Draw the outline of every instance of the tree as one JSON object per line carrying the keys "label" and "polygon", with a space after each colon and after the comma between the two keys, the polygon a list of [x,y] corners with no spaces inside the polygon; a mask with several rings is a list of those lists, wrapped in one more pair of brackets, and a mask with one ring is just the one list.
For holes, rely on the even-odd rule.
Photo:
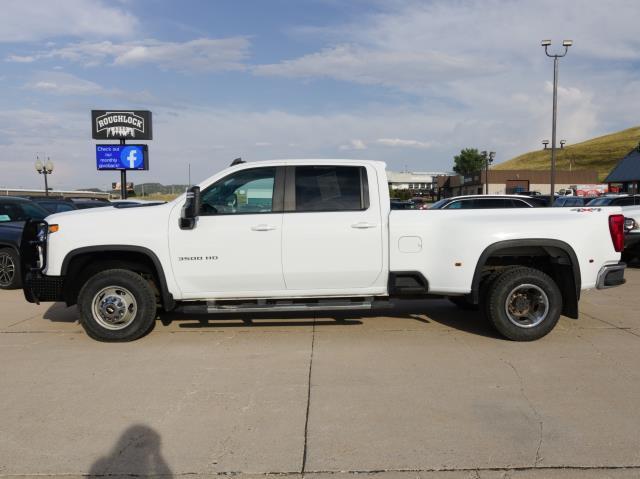
{"label": "tree", "polygon": [[466,175],[475,173],[480,171],[484,168],[485,161],[484,157],[480,154],[478,150],[474,148],[468,148],[461,150],[460,154],[454,157],[454,165],[453,170],[460,175]]}

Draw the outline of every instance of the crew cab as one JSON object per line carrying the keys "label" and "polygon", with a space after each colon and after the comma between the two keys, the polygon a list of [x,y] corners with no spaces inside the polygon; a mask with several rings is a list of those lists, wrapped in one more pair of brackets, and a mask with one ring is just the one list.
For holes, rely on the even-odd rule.
{"label": "crew cab", "polygon": [[540,338],[553,329],[561,314],[577,319],[580,290],[623,285],[625,265],[619,261],[624,242],[624,219],[619,208],[548,208],[405,210],[391,211],[384,162],[352,160],[283,160],[234,164],[169,203],[95,209],[61,213],[27,225],[21,247],[25,264],[24,293],[29,302],[59,301],[78,305],[82,325],[91,337],[105,341],[125,341],[140,338],[154,327],[157,310],[184,310],[223,314],[231,312],[368,309],[391,298],[456,297],[470,304],[480,305],[495,328],[508,339],[524,341]]}

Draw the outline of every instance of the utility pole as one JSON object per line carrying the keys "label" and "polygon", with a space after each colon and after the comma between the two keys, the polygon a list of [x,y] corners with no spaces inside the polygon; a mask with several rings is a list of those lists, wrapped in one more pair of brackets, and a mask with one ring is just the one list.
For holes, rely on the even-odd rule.
{"label": "utility pole", "polygon": [[558,73],[559,59],[566,55],[569,47],[573,44],[573,40],[564,40],[562,44],[564,47],[564,52],[561,54],[549,54],[548,48],[551,44],[551,40],[543,40],[541,43],[545,50],[545,54],[549,57],[554,59],[553,99],[552,129],[551,150],[551,163],[550,186],[550,197],[549,206],[553,207],[555,191],[556,167],[556,134],[557,112],[557,101]]}

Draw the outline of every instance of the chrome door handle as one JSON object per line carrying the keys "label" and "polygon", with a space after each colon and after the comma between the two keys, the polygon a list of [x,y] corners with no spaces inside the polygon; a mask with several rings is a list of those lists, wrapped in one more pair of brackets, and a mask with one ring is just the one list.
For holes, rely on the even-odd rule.
{"label": "chrome door handle", "polygon": [[256,231],[269,231],[274,230],[277,228],[275,226],[266,224],[260,224],[251,227],[251,230]]}
{"label": "chrome door handle", "polygon": [[352,228],[361,229],[375,228],[378,225],[366,222],[359,222],[351,225]]}

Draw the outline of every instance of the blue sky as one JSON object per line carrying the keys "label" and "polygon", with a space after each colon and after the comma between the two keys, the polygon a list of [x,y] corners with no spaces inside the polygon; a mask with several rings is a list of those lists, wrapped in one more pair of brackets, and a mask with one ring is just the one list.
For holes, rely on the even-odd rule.
{"label": "blue sky", "polygon": [[49,154],[57,167],[51,179],[54,188],[105,187],[117,179],[115,173],[96,173],[94,143],[91,139],[89,111],[93,108],[142,108],[154,113],[154,140],[150,142],[150,171],[130,173],[134,182],[186,183],[187,164],[191,163],[193,178],[205,179],[239,156],[249,160],[310,157],[366,158],[386,161],[390,170],[445,171],[451,168],[453,154],[465,147],[496,150],[498,162],[535,148],[550,135],[552,64],[540,48],[540,39],[552,38],[557,45],[566,37],[576,42],[561,64],[559,135],[570,143],[639,124],[635,111],[640,99],[640,36],[636,34],[640,8],[638,1],[539,1],[287,0],[260,1],[62,0],[3,0],[0,33],[0,186],[40,187],[41,179],[32,171],[36,154]]}

